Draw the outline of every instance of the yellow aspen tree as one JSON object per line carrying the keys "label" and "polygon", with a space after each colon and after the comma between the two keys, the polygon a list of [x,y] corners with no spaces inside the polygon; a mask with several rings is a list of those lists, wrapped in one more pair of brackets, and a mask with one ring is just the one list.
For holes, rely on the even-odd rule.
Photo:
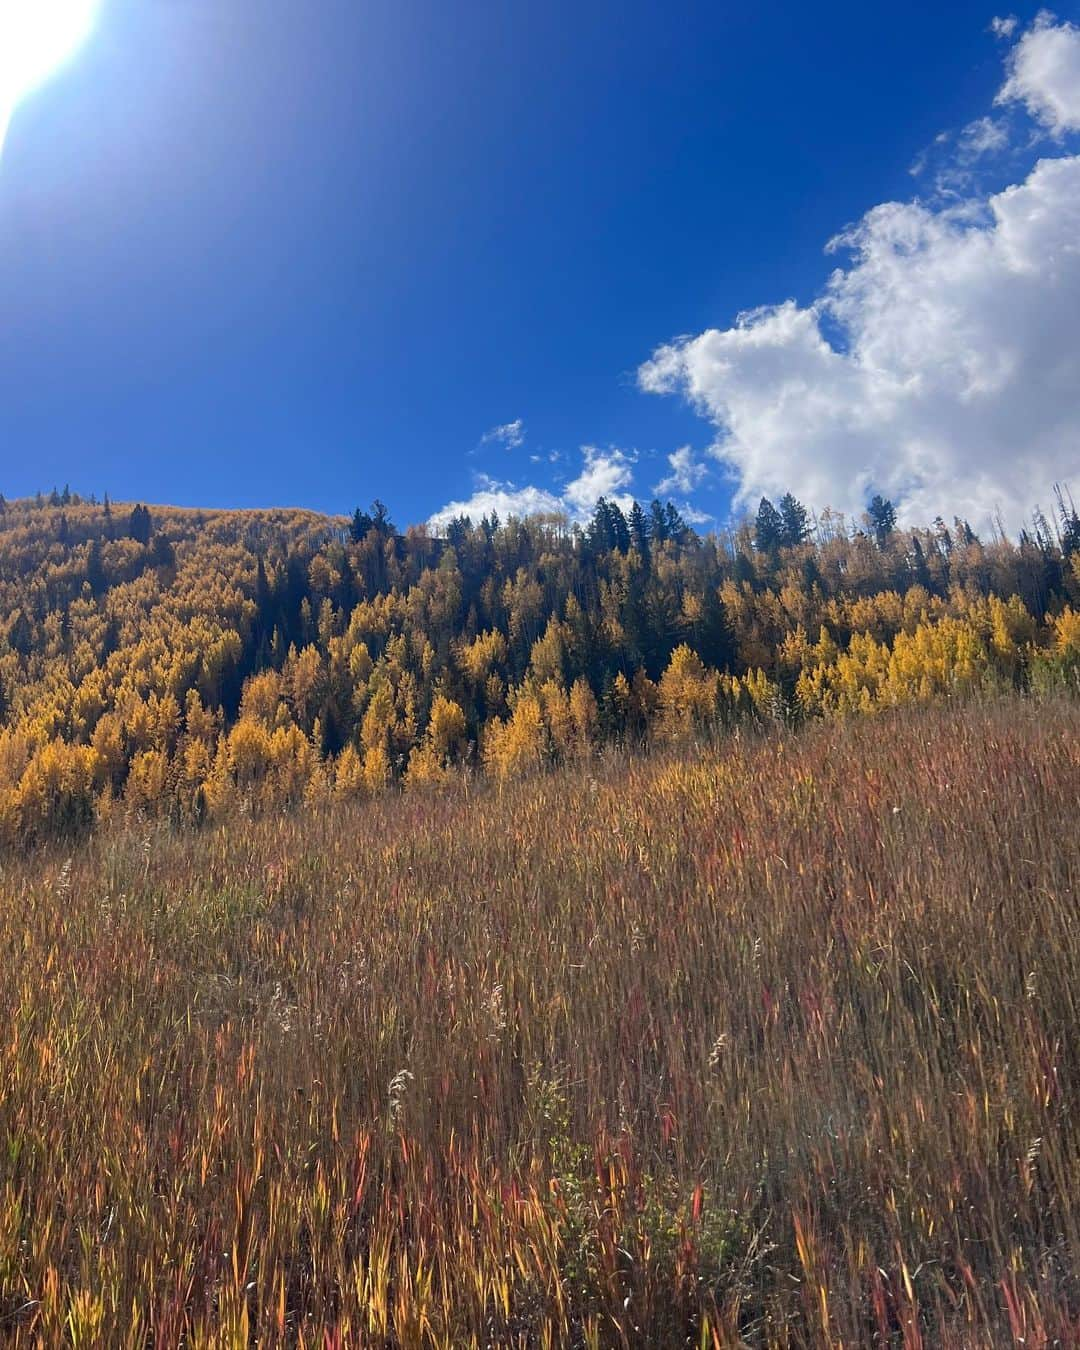
{"label": "yellow aspen tree", "polygon": [[146,750],[136,755],[130,765],[125,790],[125,800],[131,809],[152,813],[159,809],[166,800],[169,774],[169,759],[163,750]]}
{"label": "yellow aspen tree", "polygon": [[262,782],[272,765],[272,751],[270,735],[264,726],[252,719],[242,718],[235,725],[226,739],[229,769],[238,788],[246,793]]}
{"label": "yellow aspen tree", "polygon": [[555,679],[549,679],[539,688],[538,695],[548,733],[555,751],[559,756],[566,756],[571,753],[574,743],[574,727],[569,698],[559,682]]}
{"label": "yellow aspen tree", "polygon": [[238,716],[258,722],[272,732],[280,723],[280,715],[284,710],[284,694],[281,675],[273,669],[266,669],[252,675],[245,681]]}
{"label": "yellow aspen tree", "polygon": [[599,719],[599,710],[596,698],[588,683],[583,677],[579,677],[572,686],[569,697],[570,710],[578,750],[583,753],[589,750],[596,736]]}
{"label": "yellow aspen tree", "polygon": [[364,785],[369,793],[378,793],[391,782],[392,768],[388,752],[383,745],[373,745],[365,751],[363,766]]}
{"label": "yellow aspen tree", "polygon": [[538,696],[529,692],[521,692],[516,698],[513,711],[508,721],[495,720],[490,724],[485,741],[484,754],[485,766],[500,780],[517,777],[537,769],[542,763],[546,747],[546,735],[542,708]]}
{"label": "yellow aspen tree", "polygon": [[697,654],[685,643],[675,649],[659,683],[658,692],[662,734],[676,739],[685,736],[708,721],[716,711],[717,673],[708,671]]}
{"label": "yellow aspen tree", "polygon": [[438,693],[433,700],[428,724],[427,737],[433,752],[440,761],[445,762],[456,758],[462,750],[467,735],[467,724],[464,712],[458,703]]}
{"label": "yellow aspen tree", "polygon": [[354,797],[362,794],[365,784],[362,759],[354,745],[349,742],[338,755],[334,769],[334,790],[337,795],[344,797]]}
{"label": "yellow aspen tree", "polygon": [[349,672],[356,686],[365,685],[372,673],[373,663],[366,643],[358,641],[349,654]]}

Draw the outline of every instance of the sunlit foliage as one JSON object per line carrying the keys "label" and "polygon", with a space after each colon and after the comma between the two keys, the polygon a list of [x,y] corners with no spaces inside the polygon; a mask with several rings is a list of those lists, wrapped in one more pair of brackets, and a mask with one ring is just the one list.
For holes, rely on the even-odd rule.
{"label": "sunlit foliage", "polygon": [[433,788],[486,770],[501,782],[593,755],[603,746],[674,742],[735,726],[865,714],[909,703],[1010,689],[1077,689],[1080,593],[1080,523],[1062,498],[1056,535],[1043,516],[1017,543],[979,540],[964,521],[903,532],[882,500],[861,524],[826,513],[814,520],[794,498],[763,504],[754,523],[702,539],[661,503],[629,513],[603,502],[585,529],[558,520],[453,522],[442,539],[415,528],[399,534],[381,503],[340,521],[297,511],[201,512],[84,501],[66,492],[7,504],[0,516],[0,847],[83,833],[99,818],[159,816],[187,824],[293,807],[322,794],[370,797],[390,787]]}

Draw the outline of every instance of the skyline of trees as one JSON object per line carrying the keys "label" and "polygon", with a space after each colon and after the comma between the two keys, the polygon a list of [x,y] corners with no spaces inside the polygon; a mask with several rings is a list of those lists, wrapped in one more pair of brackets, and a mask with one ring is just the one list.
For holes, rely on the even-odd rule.
{"label": "skyline of trees", "polygon": [[115,810],[160,812],[191,822],[241,809],[277,809],[326,795],[376,792],[397,781],[411,788],[447,782],[469,769],[505,779],[548,763],[583,757],[602,745],[679,738],[748,720],[794,723],[809,717],[845,715],[966,691],[1076,685],[1080,656],[1080,520],[1063,495],[1052,525],[1041,513],[1017,541],[979,538],[965,520],[901,530],[891,503],[876,498],[860,523],[826,512],[813,516],[791,495],[761,502],[754,520],[701,537],[669,502],[621,508],[603,499],[582,527],[558,518],[454,520],[439,538],[418,526],[399,532],[382,502],[339,519],[301,511],[195,511],[83,499],[65,491],[7,504],[0,513],[0,839],[13,844],[78,830]]}

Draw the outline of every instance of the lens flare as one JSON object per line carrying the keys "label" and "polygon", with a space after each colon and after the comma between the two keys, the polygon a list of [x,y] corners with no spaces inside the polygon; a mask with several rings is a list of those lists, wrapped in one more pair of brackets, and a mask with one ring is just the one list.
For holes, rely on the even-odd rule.
{"label": "lens flare", "polygon": [[10,119],[18,103],[75,54],[92,30],[101,0],[0,0],[0,149],[3,145]]}

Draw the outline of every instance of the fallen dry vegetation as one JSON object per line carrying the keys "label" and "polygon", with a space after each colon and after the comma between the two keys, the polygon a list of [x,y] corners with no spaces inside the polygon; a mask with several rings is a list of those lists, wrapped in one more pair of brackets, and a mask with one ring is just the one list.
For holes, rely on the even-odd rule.
{"label": "fallen dry vegetation", "polygon": [[1080,710],[1075,703],[1009,701],[917,710],[637,760],[611,759],[508,787],[408,795],[176,834],[161,824],[110,829],[77,849],[3,861],[0,877],[0,1334],[18,1344],[140,1346],[573,1345],[1043,1345],[1080,1339],[1080,929],[1077,924]]}

